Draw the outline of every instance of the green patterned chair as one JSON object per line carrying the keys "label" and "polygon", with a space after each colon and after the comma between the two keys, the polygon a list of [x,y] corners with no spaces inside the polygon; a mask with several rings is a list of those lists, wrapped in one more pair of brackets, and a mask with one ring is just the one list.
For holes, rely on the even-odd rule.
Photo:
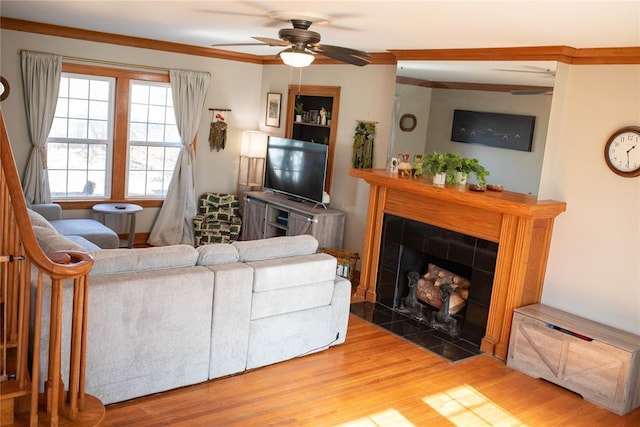
{"label": "green patterned chair", "polygon": [[240,213],[240,205],[238,196],[234,194],[223,194],[222,193],[205,193],[199,198],[198,207],[198,213],[193,219],[195,245],[198,246],[214,243],[228,243],[238,240],[242,224]]}

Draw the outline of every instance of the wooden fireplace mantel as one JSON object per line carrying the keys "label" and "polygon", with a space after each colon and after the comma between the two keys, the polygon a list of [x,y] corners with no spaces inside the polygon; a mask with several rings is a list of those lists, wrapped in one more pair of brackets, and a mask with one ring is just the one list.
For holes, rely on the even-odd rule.
{"label": "wooden fireplace mantel", "polygon": [[481,351],[495,355],[500,360],[506,360],[513,312],[514,308],[540,302],[554,219],[566,209],[566,203],[552,200],[539,200],[534,196],[507,191],[499,192],[471,192],[467,186],[448,185],[444,187],[435,187],[429,178],[401,177],[385,170],[351,169],[350,175],[365,180],[370,186],[367,220],[364,236],[360,283],[357,289],[357,295],[369,301],[376,301],[376,283],[384,214],[387,213],[440,227],[498,243],[498,253],[486,332],[481,344]]}

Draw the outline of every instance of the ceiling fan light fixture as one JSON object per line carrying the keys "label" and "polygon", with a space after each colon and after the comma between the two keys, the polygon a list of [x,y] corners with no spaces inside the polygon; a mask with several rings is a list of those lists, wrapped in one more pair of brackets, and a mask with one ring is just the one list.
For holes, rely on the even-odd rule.
{"label": "ceiling fan light fixture", "polygon": [[302,67],[306,67],[310,65],[314,60],[314,55],[307,53],[303,51],[288,50],[280,53],[280,56],[284,63],[289,66],[298,68]]}

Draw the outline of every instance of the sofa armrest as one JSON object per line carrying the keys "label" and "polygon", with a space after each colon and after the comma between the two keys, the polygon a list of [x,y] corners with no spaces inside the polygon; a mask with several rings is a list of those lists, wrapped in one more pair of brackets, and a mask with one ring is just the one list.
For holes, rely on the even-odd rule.
{"label": "sofa armrest", "polygon": [[46,219],[50,221],[53,220],[58,220],[62,218],[62,209],[60,205],[55,203],[48,203],[44,204],[32,204],[31,209],[41,215]]}

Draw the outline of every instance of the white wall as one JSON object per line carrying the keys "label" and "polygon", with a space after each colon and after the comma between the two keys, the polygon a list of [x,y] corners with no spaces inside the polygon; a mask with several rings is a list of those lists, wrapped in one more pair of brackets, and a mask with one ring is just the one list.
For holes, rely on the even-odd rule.
{"label": "white wall", "polygon": [[[393,144],[391,155],[396,157],[399,153],[410,154],[413,160],[413,154],[421,154],[425,152],[425,145],[427,138],[427,131],[429,123],[432,89],[413,85],[397,84],[395,88],[396,102],[398,111],[395,117]],[[416,117],[416,128],[412,131],[402,131],[399,126],[400,117],[404,114],[414,114]]]}
{"label": "white wall", "polygon": [[556,89],[540,187],[540,198],[567,201],[567,210],[556,219],[543,294],[543,303],[616,327],[635,333],[640,335],[640,178],[622,178],[612,173],[605,164],[603,154],[605,142],[616,129],[630,125],[640,125],[640,65],[592,65],[570,66],[559,64]]}
{"label": "white wall", "polygon": [[370,65],[362,68],[350,65],[314,65],[303,69],[301,77],[298,70],[291,71],[287,66],[268,66],[264,67],[261,103],[265,107],[267,92],[283,93],[283,102],[280,128],[263,127],[264,131],[280,136],[284,136],[287,111],[286,102],[289,84],[316,85],[341,87],[340,101],[331,198],[331,207],[341,210],[346,214],[344,249],[361,253],[367,209],[369,186],[361,180],[348,176],[351,165],[353,138],[357,120],[378,121],[374,146],[374,168],[385,168],[389,140],[396,69],[394,65]]}
{"label": "white wall", "polygon": [[[206,191],[236,192],[241,130],[246,128],[256,129],[264,113],[260,99],[262,66],[253,64],[120,46],[6,30],[1,30],[0,35],[0,72],[9,82],[11,89],[10,97],[1,104],[19,173],[23,173],[31,148],[26,121],[18,49],[46,52],[69,56],[167,68],[187,69],[212,73],[197,138],[196,181],[196,196]],[[227,119],[229,124],[226,149],[220,152],[210,151],[208,142],[209,126],[212,116],[208,108],[230,108]],[[137,216],[137,232],[148,232],[157,214],[158,208],[147,208]],[[65,211],[65,216],[89,216],[89,211]]]}

